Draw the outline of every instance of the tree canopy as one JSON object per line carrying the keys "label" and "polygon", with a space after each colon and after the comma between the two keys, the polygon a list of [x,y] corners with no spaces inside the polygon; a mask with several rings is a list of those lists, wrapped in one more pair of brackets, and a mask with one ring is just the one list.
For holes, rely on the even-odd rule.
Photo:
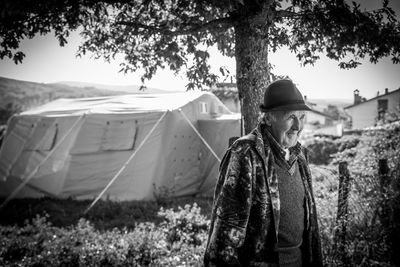
{"label": "tree canopy", "polygon": [[[216,83],[218,76],[210,71],[208,47],[216,46],[222,54],[236,59],[236,80],[240,98],[243,102],[243,110],[246,132],[250,131],[256,123],[259,102],[264,88],[271,81],[268,53],[285,46],[295,53],[302,64],[314,64],[322,54],[338,62],[341,68],[356,68],[365,57],[375,64],[380,58],[390,57],[393,63],[400,63],[400,27],[398,19],[388,0],[383,0],[381,8],[368,11],[358,3],[341,0],[192,0],[111,0],[4,0],[0,5],[0,58],[11,58],[17,63],[21,63],[25,55],[19,48],[19,44],[23,38],[31,38],[37,34],[45,34],[53,31],[60,44],[64,46],[71,31],[79,28],[84,41],[78,49],[79,56],[90,52],[96,57],[111,60],[122,53],[124,61],[121,65],[121,71],[126,72],[144,70],[143,81],[150,79],[161,68],[168,68],[177,73],[184,72],[189,80],[188,89],[208,87]],[[226,74],[222,66],[221,73]]]}

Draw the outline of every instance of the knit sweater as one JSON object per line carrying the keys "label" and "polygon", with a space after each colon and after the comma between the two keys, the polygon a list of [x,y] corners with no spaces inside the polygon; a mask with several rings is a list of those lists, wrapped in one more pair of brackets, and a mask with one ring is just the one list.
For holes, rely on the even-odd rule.
{"label": "knit sweater", "polygon": [[276,164],[276,169],[278,178],[280,199],[281,199],[281,213],[280,211],[281,218],[279,226],[278,241],[278,245],[279,261],[282,266],[302,266],[302,256],[300,247],[302,243],[304,228],[304,202],[305,196],[304,189],[300,175],[297,160],[292,166],[294,169],[292,176],[286,167]]}

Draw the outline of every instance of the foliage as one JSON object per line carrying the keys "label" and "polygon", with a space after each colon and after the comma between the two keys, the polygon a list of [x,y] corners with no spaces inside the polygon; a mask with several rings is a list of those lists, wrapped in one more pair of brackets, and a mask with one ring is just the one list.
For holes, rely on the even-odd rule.
{"label": "foliage", "polygon": [[214,94],[222,101],[229,99],[233,99],[235,102],[238,101],[239,101],[239,95],[236,86],[236,84],[227,84],[227,86],[222,85],[210,91]]}
{"label": "foliage", "polygon": [[157,204],[160,206],[164,206],[170,204],[174,200],[173,196],[175,195],[175,188],[174,186],[170,187],[166,186],[157,187],[155,183],[153,183],[153,195]]}
{"label": "foliage", "polygon": [[[396,255],[394,250],[396,241],[391,236],[399,236],[400,231],[399,208],[399,166],[400,154],[400,123],[396,122],[368,129],[363,132],[358,143],[355,147],[348,148],[335,154],[332,165],[346,160],[350,172],[351,184],[348,202],[349,208],[346,237],[346,246],[348,253],[344,255],[347,261],[351,261],[352,265],[379,266],[388,265]],[[387,159],[390,172],[385,176],[380,176],[378,172],[378,159]],[[343,255],[336,255],[336,260],[343,257]]]}
{"label": "foliage", "polygon": [[[349,4],[343,0],[335,1],[329,0],[315,1],[311,0],[271,1],[213,0],[200,1],[194,0],[146,0],[136,1],[114,0],[67,0],[63,1],[45,0],[33,2],[29,0],[5,0],[0,3],[0,8],[3,12],[0,18],[0,59],[9,58],[20,64],[26,55],[18,49],[20,41],[25,38],[31,38],[37,34],[45,34],[53,31],[60,44],[64,46],[71,31],[80,28],[84,40],[78,51],[78,55],[90,53],[96,58],[103,58],[108,62],[122,55],[121,71],[126,73],[143,70],[142,81],[150,80],[158,70],[168,67],[177,74],[182,73],[189,79],[188,89],[209,87],[217,82],[218,74],[213,72],[208,62],[210,55],[207,48],[214,46],[224,55],[236,58],[236,78],[239,92],[244,101],[243,109],[245,129],[247,133],[256,125],[258,108],[256,101],[262,97],[262,90],[270,81],[268,66],[268,51],[275,51],[282,46],[288,47],[297,57],[302,64],[314,64],[322,54],[339,62],[339,66],[343,68],[358,67],[360,59],[367,58],[375,64],[381,57],[390,57],[394,63],[400,63],[400,37],[398,33],[399,22],[388,0],[384,0],[381,8],[371,11],[366,11],[356,3]],[[226,68],[222,66],[219,70],[224,77]]]}
{"label": "foliage", "polygon": [[208,222],[207,218],[201,214],[201,210],[195,202],[192,206],[187,204],[184,208],[178,207],[178,211],[174,211],[173,209],[167,209],[161,208],[157,215],[164,217],[165,221],[161,224],[166,230],[167,239],[170,246],[175,248],[179,250],[182,243],[187,244],[196,245],[200,245],[206,242],[202,233],[207,230],[208,226],[207,224]]}
{"label": "foliage", "polygon": [[[205,215],[209,216],[211,212],[212,199],[208,198],[203,198],[184,197],[171,199],[166,202],[160,203],[156,201],[121,201],[99,200],[96,204],[87,214],[83,214],[84,210],[90,205],[91,201],[87,200],[61,199],[46,198],[34,199],[12,199],[0,212],[0,225],[14,225],[23,226],[25,221],[34,219],[38,213],[41,217],[45,214],[49,215],[48,219],[54,226],[61,227],[67,227],[77,224],[80,218],[82,217],[91,222],[98,229],[102,231],[106,230],[110,230],[116,227],[120,229],[124,228],[131,229],[135,228],[135,223],[152,222],[156,224],[161,223],[162,219],[158,214],[159,208],[169,209],[196,203],[200,207]],[[3,203],[4,199],[0,199],[0,203]]]}
{"label": "foliage", "polygon": [[[91,266],[200,266],[206,243],[212,199],[183,198],[168,202],[168,206],[162,207],[156,202],[124,202],[100,201],[84,218],[80,217],[81,212],[89,205],[90,201],[43,199],[18,199],[11,201],[1,213],[1,223],[10,225],[19,222],[19,226],[0,226],[0,265],[9,266],[39,266],[78,266],[82,265]],[[335,239],[338,183],[337,174],[333,167],[310,165],[313,176],[313,184],[317,207],[325,262],[325,266],[340,266],[340,258],[335,247]],[[349,232],[353,233],[348,240],[348,254],[353,257],[350,262],[356,267],[363,261],[365,266],[384,266],[383,257],[387,251],[386,241],[374,222],[366,225],[353,219]],[[366,202],[359,203],[360,210],[354,209],[354,199],[351,211],[372,211]],[[34,217],[30,224],[20,222],[21,218],[27,218],[36,213],[43,214],[39,217]]]}
{"label": "foliage", "polygon": [[384,125],[388,123],[397,122],[395,121],[400,121],[400,107],[398,106],[394,108],[394,109],[386,111],[384,114],[383,118],[380,119],[378,118],[377,117],[376,124],[380,126]]}
{"label": "foliage", "polygon": [[324,264],[329,267],[329,263],[336,253],[333,246],[334,240],[335,229],[337,225],[336,220],[337,206],[338,180],[337,178],[338,174],[336,170],[330,166],[316,165],[310,164],[313,180],[313,187],[316,205],[317,206],[319,227],[321,237],[322,249],[324,257]]}
{"label": "foliage", "polygon": [[[47,220],[48,216],[38,216],[30,223],[26,222],[23,227],[9,226],[0,226],[0,266],[7,266],[200,266],[204,249],[204,242],[207,236],[206,229],[209,222],[200,214],[200,210],[195,203],[192,207],[188,206],[177,212],[170,210],[160,210],[160,215],[165,221],[158,225],[148,222],[138,223],[132,231],[125,229],[120,230],[116,228],[101,232],[95,229],[90,222],[82,218],[76,225],[66,228],[60,228],[53,226]],[[180,238],[171,238],[171,230],[179,230]]]}
{"label": "foliage", "polygon": [[310,162],[314,164],[322,165],[326,165],[330,164],[332,160],[332,156],[339,152],[355,147],[359,141],[359,135],[345,135],[340,138],[335,138],[327,136],[316,136],[308,137],[304,144],[310,152],[309,154]]}
{"label": "foliage", "polygon": [[[209,221],[196,204],[179,207],[180,203],[187,203],[189,199],[183,199],[182,202],[170,202],[170,208],[160,208],[156,202],[122,203],[102,201],[83,219],[75,218],[74,225],[63,228],[52,226],[48,221],[59,212],[68,218],[77,213],[77,205],[72,199],[53,206],[42,201],[35,204],[35,200],[28,200],[31,207],[14,205],[17,200],[12,201],[9,208],[21,217],[26,210],[30,210],[34,213],[45,206],[51,217],[44,215],[21,227],[15,226],[0,226],[0,265],[10,266],[18,264],[22,266],[45,265],[64,266],[95,265],[144,266],[200,266],[206,240]],[[325,266],[392,266],[395,245],[399,246],[400,228],[399,220],[400,216],[400,174],[400,123],[396,122],[367,130],[361,135],[346,136],[332,141],[339,152],[334,155],[330,166],[311,166],[314,190],[319,217]],[[349,210],[346,233],[345,254],[339,253],[337,237],[338,226],[336,220],[338,183],[337,174],[333,169],[339,161],[348,161],[351,179],[350,195],[348,200]],[[378,177],[377,161],[380,157],[388,159],[391,182],[384,187]],[[210,215],[211,200],[209,199],[201,204],[204,214]],[[75,213],[66,214],[68,203],[74,203]],[[13,218],[6,210],[0,218]],[[86,200],[78,210],[82,210],[90,203]],[[49,199],[50,204],[58,201]]]}
{"label": "foliage", "polygon": [[359,142],[353,147],[346,146],[347,149],[340,151],[334,157],[333,164],[336,164],[341,161],[349,162],[349,169],[358,176],[363,176],[376,177],[377,173],[376,165],[377,163],[377,159],[385,158],[389,160],[389,165],[390,169],[395,169],[396,165],[400,158],[398,147],[400,147],[400,122],[394,122],[386,125],[370,128],[365,130],[360,138]]}
{"label": "foliage", "polygon": [[310,142],[306,144],[307,149],[310,151],[309,155],[309,159],[311,163],[322,165],[325,165],[329,163],[330,159],[330,157],[332,154],[337,152],[337,146],[334,141],[331,138],[327,137],[315,137],[315,138],[310,141]]}
{"label": "foliage", "polygon": [[[269,22],[266,32],[259,32],[260,37],[269,33],[268,45],[274,50],[283,45],[287,45],[303,63],[314,63],[318,58],[315,52],[325,52],[327,56],[335,60],[344,59],[348,53],[355,54],[356,60],[341,63],[344,68],[358,65],[357,59],[369,56],[373,63],[382,57],[392,55],[394,63],[399,61],[399,51],[396,45],[398,40],[396,15],[389,5],[389,1],[384,1],[382,8],[369,12],[362,10],[361,6],[355,3],[351,6],[344,1],[293,1],[284,4],[280,1],[275,1],[267,5],[261,1],[255,2],[235,1],[196,1],[192,0],[160,1],[84,1],[68,0],[60,4],[56,1],[41,1],[35,4],[25,0],[18,1],[3,1],[2,6],[5,11],[1,18],[0,36],[4,39],[1,45],[0,58],[12,58],[17,62],[21,62],[24,56],[22,51],[15,52],[19,47],[19,42],[26,37],[32,38],[36,34],[46,34],[53,30],[61,45],[65,44],[71,30],[83,26],[83,36],[87,38],[80,49],[80,53],[92,52],[98,57],[103,57],[108,60],[114,58],[117,53],[125,54],[126,63],[122,64],[124,71],[136,71],[140,64],[145,70],[144,78],[150,78],[159,67],[164,68],[166,64],[175,71],[188,67],[187,74],[194,83],[210,84],[214,79],[209,73],[207,62],[209,55],[201,46],[206,47],[216,44],[221,53],[230,56],[235,56],[235,38],[233,29],[242,21],[250,19],[254,20],[252,26],[262,29],[259,25]],[[188,63],[188,55],[193,56],[195,71]],[[260,17],[265,12],[274,16]]]}

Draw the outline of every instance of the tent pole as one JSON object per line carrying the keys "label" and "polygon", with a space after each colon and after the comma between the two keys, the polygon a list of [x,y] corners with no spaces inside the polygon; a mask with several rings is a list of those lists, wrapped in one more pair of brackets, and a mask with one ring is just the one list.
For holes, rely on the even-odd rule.
{"label": "tent pole", "polygon": [[191,127],[199,137],[206,146],[217,160],[218,160],[219,163],[221,163],[221,160],[211,147],[194,126],[187,117],[182,110],[183,109],[179,109],[179,111]]}
{"label": "tent pole", "polygon": [[12,199],[16,196],[19,192],[33,177],[37,172],[42,165],[47,161],[54,152],[71,132],[76,126],[81,119],[85,117],[86,114],[83,114],[76,120],[72,126],[67,132],[54,147],[46,156],[35,168],[25,179],[20,179],[23,181],[22,182],[7,198],[0,206],[0,210]]}
{"label": "tent pole", "polygon": [[84,214],[88,214],[87,213],[98,201],[104,194],[115,181],[127,166],[144,144],[153,132],[163,119],[168,112],[168,111],[169,110],[165,111],[142,141],[138,147],[134,152],[128,159],[120,169],[114,176],[107,185],[96,198],[84,212]]}

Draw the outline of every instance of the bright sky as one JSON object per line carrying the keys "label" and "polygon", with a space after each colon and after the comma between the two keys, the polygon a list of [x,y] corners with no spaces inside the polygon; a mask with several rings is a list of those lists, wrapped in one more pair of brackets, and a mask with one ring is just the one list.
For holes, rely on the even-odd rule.
{"label": "bright sky", "polygon": [[[118,73],[119,67],[119,62],[106,63],[101,59],[96,60],[86,56],[82,58],[76,58],[75,55],[81,39],[76,31],[71,35],[66,46],[60,47],[57,41],[52,35],[38,36],[30,40],[24,40],[21,44],[21,49],[27,54],[22,64],[15,65],[10,59],[0,60],[0,76],[21,80],[45,83],[50,83],[62,81],[74,81],[118,85],[141,85],[139,73],[128,74]],[[383,59],[376,65],[365,60],[364,64],[353,70],[343,70],[338,67],[338,63],[323,57],[313,66],[302,67],[294,55],[283,49],[275,54],[270,53],[270,62],[275,66],[274,73],[288,76],[292,78],[304,95],[311,99],[315,98],[330,99],[353,99],[353,91],[358,88],[360,95],[368,99],[376,96],[377,91],[383,92],[386,87],[390,91],[400,88],[400,64],[392,64],[389,58]],[[168,71],[161,71],[150,81],[145,84],[149,87],[171,90],[185,90],[186,80]],[[231,71],[231,73],[235,73],[235,60],[223,57],[214,49],[211,53],[210,63],[216,73],[221,65],[227,66]]]}

